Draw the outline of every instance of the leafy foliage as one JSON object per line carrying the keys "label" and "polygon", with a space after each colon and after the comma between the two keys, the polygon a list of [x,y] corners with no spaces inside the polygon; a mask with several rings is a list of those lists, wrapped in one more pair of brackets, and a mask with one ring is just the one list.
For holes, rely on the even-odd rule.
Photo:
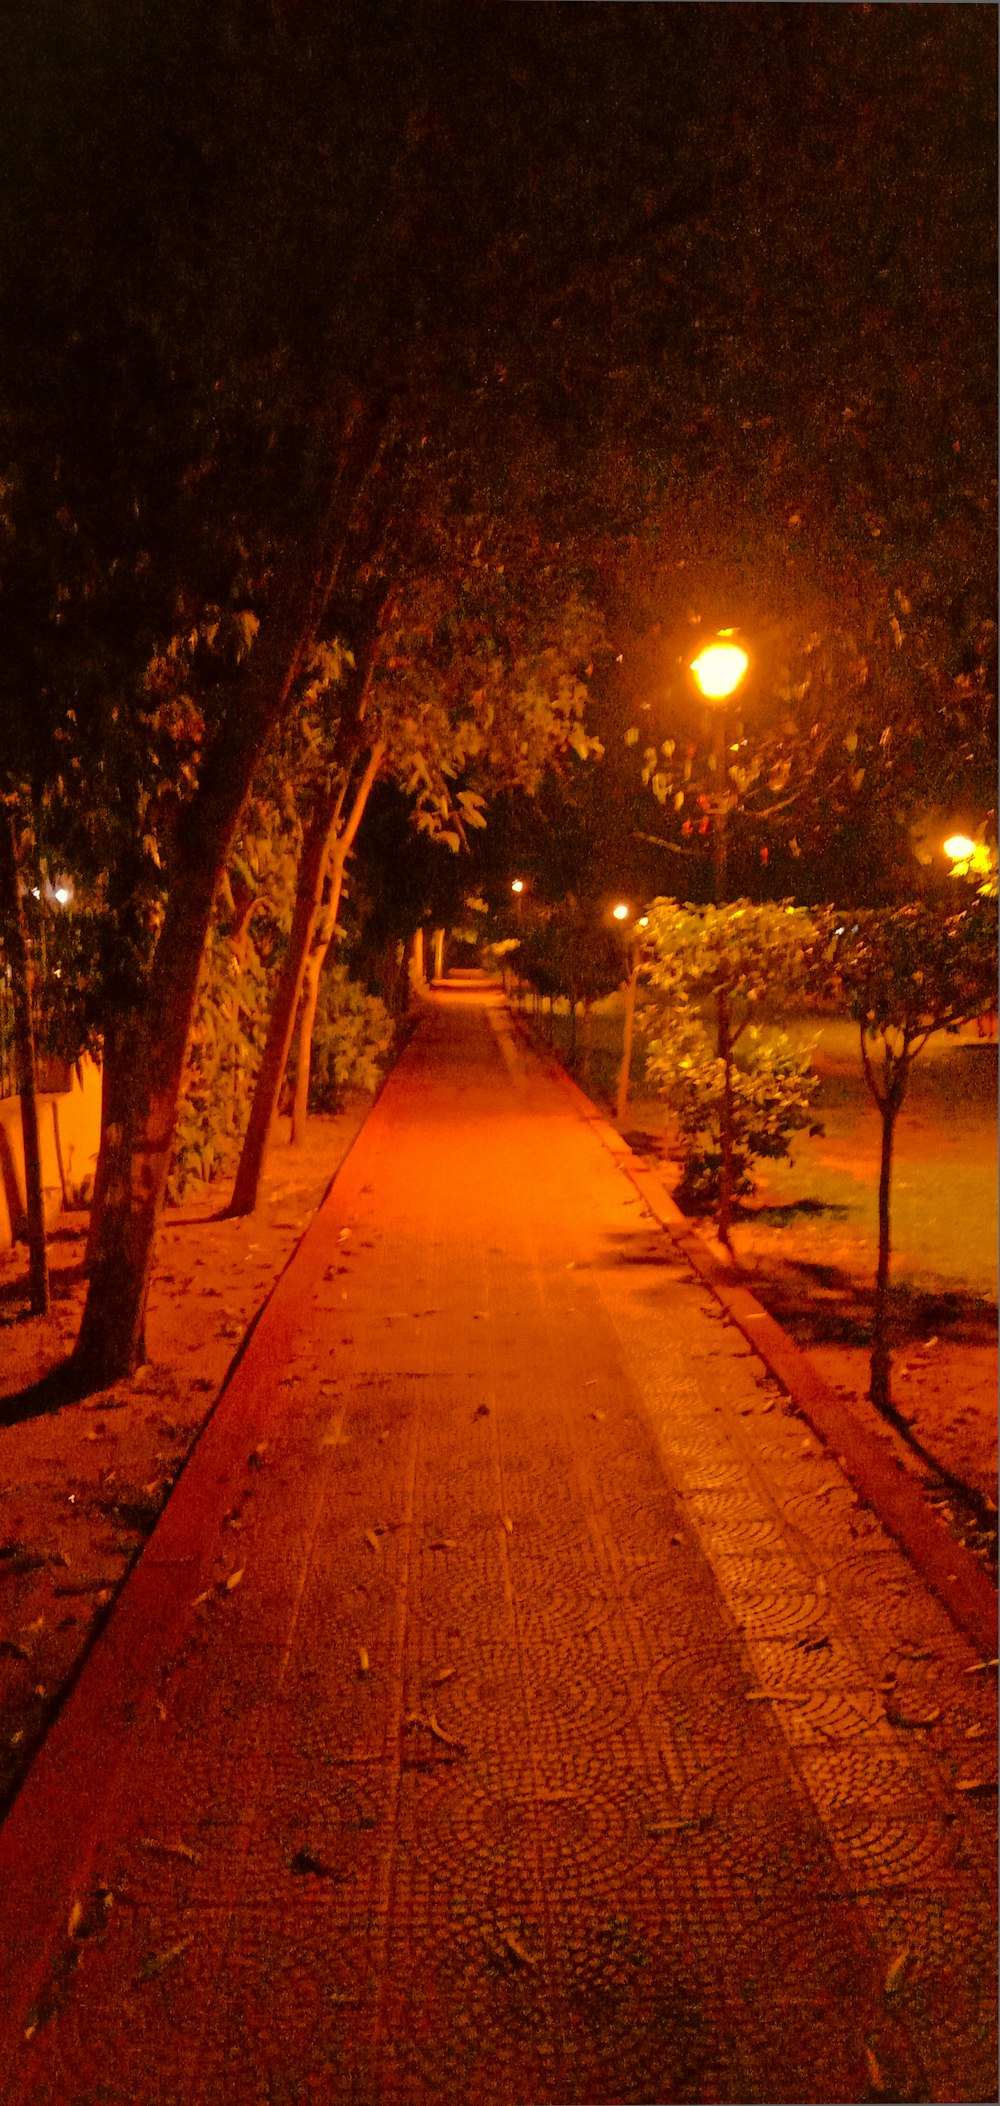
{"label": "leafy foliage", "polygon": [[[725,1075],[723,1062],[713,1051],[706,1028],[690,1008],[682,1005],[661,1011],[647,1049],[645,1072],[667,1100],[676,1122],[683,1172],[676,1194],[679,1204],[693,1212],[710,1211],[718,1200],[722,1168],[721,1119]],[[734,1196],[747,1197],[756,1189],[752,1168],[758,1159],[787,1160],[795,1134],[821,1132],[812,1109],[820,1078],[811,1070],[811,1049],[794,1052],[783,1035],[773,1033],[764,1038],[752,1026],[741,1061],[732,1068]]]}
{"label": "leafy foliage", "polygon": [[571,1005],[593,1003],[616,990],[628,973],[621,939],[615,930],[604,923],[599,902],[570,899],[556,907],[536,906],[526,936],[513,956],[517,972],[542,996],[567,998]]}
{"label": "leafy foliage", "polygon": [[329,1113],[338,1110],[350,1094],[373,1092],[381,1078],[393,1042],[395,1023],[385,1003],[349,977],[345,967],[336,963],[325,970],[320,981],[318,1005],[313,1035],[309,1096],[309,1110]]}
{"label": "leafy foliage", "polygon": [[891,1187],[895,1125],[906,1095],[913,1064],[934,1032],[953,1031],[995,1004],[998,966],[997,914],[995,900],[982,893],[963,909],[949,913],[936,906],[912,903],[898,909],[863,914],[841,931],[836,947],[836,972],[860,1031],[860,1047],[865,1080],[879,1112],[882,1127],[879,1187],[879,1246],[873,1319],[870,1394],[877,1408],[891,1414],[891,1362],[889,1328],[891,1241]]}
{"label": "leafy foliage", "polygon": [[[744,899],[725,907],[692,908],[663,897],[648,906],[645,939],[648,980],[662,999],[662,1019],[647,1052],[647,1072],[668,1098],[677,1120],[684,1164],[681,1194],[693,1207],[709,1207],[720,1197],[723,1173],[723,1122],[728,1104],[731,1127],[731,1198],[753,1191],[752,1165],[757,1158],[785,1159],[797,1131],[819,1131],[810,1112],[819,1081],[810,1071],[811,1049],[796,1055],[781,1036],[763,1039],[755,1021],[769,995],[793,996],[827,974],[825,933],[805,911],[788,905],[754,905]],[[698,1006],[723,1001],[724,1042],[713,1052]],[[741,1060],[733,1058],[739,1041],[745,1041]]]}

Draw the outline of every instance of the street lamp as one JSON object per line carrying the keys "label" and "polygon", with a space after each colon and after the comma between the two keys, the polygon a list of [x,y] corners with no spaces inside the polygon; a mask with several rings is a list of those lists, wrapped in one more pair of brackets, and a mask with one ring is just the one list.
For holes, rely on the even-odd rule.
{"label": "street lamp", "polygon": [[953,862],[966,862],[975,855],[977,844],[967,836],[960,834],[954,834],[943,842],[943,850],[946,856]]}
{"label": "street lamp", "polygon": [[725,902],[727,858],[726,731],[726,704],[744,678],[749,666],[749,658],[744,650],[732,642],[720,640],[707,646],[692,663],[691,670],[705,700],[716,709],[714,749],[714,764],[717,779],[713,813],[713,856],[717,904],[721,906]]}
{"label": "street lamp", "polygon": [[624,902],[619,902],[612,908],[612,916],[618,922],[622,923],[628,919],[631,910],[628,904]]}

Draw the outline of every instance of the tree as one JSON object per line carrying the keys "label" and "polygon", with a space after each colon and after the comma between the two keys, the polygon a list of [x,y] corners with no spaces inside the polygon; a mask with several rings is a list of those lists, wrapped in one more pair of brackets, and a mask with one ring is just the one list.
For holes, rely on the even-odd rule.
{"label": "tree", "polygon": [[590,1014],[593,1003],[614,992],[627,975],[626,956],[618,929],[609,923],[607,901],[594,898],[579,900],[573,894],[555,906],[536,903],[524,938],[515,954],[518,972],[541,997],[548,996],[550,1003],[559,996],[569,1003],[570,1033],[569,1059],[572,1066],[576,1058],[576,1014],[582,1004],[584,1029],[582,1072],[585,1083],[590,1075]]}
{"label": "tree", "polygon": [[998,962],[996,905],[988,896],[950,913],[937,904],[909,904],[897,909],[859,913],[837,945],[836,968],[859,1028],[861,1056],[866,1082],[881,1117],[881,1138],[878,1201],[879,1239],[873,1316],[869,1395],[878,1410],[892,1417],[890,1297],[891,1247],[891,1188],[895,1132],[915,1061],[933,1034],[950,1031],[979,1016],[995,999]]}
{"label": "tree", "polygon": [[[300,1138],[307,1100],[311,1033],[319,975],[336,923],[346,866],[379,774],[389,771],[407,791],[416,827],[458,853],[466,844],[467,830],[484,826],[485,791],[497,783],[536,788],[545,766],[565,749],[587,758],[596,744],[585,730],[586,675],[600,638],[586,608],[536,584],[532,599],[512,592],[511,562],[496,560],[485,521],[473,542],[468,529],[450,522],[444,505],[427,494],[402,548],[400,522],[391,520],[394,542],[383,559],[387,576],[376,574],[358,631],[363,640],[333,679],[317,683],[328,714],[322,777],[304,833],[296,910],[229,1212],[240,1216],[254,1210],[299,1005],[299,1065],[293,1109],[293,1138]],[[345,600],[337,611],[349,635],[355,630],[355,609]]]}
{"label": "tree", "polygon": [[[737,1045],[750,1033],[768,995],[779,993],[782,1001],[807,988],[824,968],[824,935],[805,911],[790,905],[755,905],[745,899],[725,906],[694,908],[663,897],[648,905],[645,938],[650,982],[675,1010],[667,1033],[651,1049],[651,1071],[665,1075],[679,1102],[698,1188],[717,1191],[719,1240],[729,1247],[734,1202],[754,1154],[785,1155],[790,1133],[810,1124],[809,1106],[816,1084],[808,1079],[808,1061],[791,1059],[786,1050],[757,1049],[739,1075],[735,1060]],[[711,1058],[694,1007],[705,1000],[713,1003],[717,1027],[717,1058]],[[698,1139],[716,1129],[718,1156],[697,1151]]]}
{"label": "tree", "polygon": [[25,1177],[27,1236],[29,1251],[29,1293],[31,1314],[46,1314],[50,1304],[36,1088],[37,1084],[33,991],[34,974],[23,896],[22,859],[16,810],[10,802],[0,802],[0,922],[5,932],[5,947],[10,961],[14,1024],[15,1070],[20,1101]]}

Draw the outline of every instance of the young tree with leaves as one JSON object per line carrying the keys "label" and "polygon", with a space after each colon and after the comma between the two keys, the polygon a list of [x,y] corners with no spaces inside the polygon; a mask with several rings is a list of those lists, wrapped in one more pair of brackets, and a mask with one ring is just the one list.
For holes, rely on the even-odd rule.
{"label": "young tree with leaves", "polygon": [[[796,1059],[784,1048],[754,1051],[742,1076],[736,1068],[736,1048],[753,1030],[768,997],[793,998],[826,971],[824,934],[805,911],[790,904],[758,905],[744,899],[725,906],[695,908],[664,897],[647,906],[645,938],[649,982],[667,1001],[667,1030],[651,1047],[647,1064],[680,1099],[687,1139],[699,1161],[698,1137],[717,1136],[718,1160],[703,1162],[717,1191],[719,1241],[729,1247],[735,1197],[753,1154],[786,1155],[790,1133],[811,1125],[810,1104],[817,1082],[808,1075],[809,1058]],[[711,1054],[695,1011],[700,1002],[711,1002],[717,1022],[717,1056]]]}
{"label": "young tree with leaves", "polygon": [[915,1062],[931,1037],[977,1018],[996,998],[998,963],[996,902],[985,896],[951,913],[938,904],[909,904],[901,908],[859,913],[837,943],[836,970],[859,1028],[861,1058],[865,1079],[882,1121],[878,1195],[878,1251],[873,1316],[869,1395],[878,1410],[892,1414],[890,1295],[891,1273],[891,1192],[895,1134]]}

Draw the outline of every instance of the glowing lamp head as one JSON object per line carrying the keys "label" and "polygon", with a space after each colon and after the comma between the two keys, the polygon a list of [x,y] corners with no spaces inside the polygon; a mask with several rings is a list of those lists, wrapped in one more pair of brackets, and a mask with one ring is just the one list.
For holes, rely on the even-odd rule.
{"label": "glowing lamp head", "polygon": [[54,897],[59,904],[64,905],[68,903],[72,896],[70,889],[64,885],[60,885],[55,888]]}
{"label": "glowing lamp head", "polygon": [[521,895],[524,890],[524,881],[516,877],[511,883],[511,891],[516,895]]}
{"label": "glowing lamp head", "polygon": [[703,696],[710,701],[723,701],[733,693],[745,675],[749,664],[748,656],[737,644],[718,642],[706,647],[692,664],[691,668]]}
{"label": "glowing lamp head", "polygon": [[630,908],[628,904],[623,902],[618,902],[612,909],[613,918],[619,922],[623,922],[628,919],[630,912]]}
{"label": "glowing lamp head", "polygon": [[944,853],[951,861],[965,861],[975,856],[976,844],[968,837],[957,833],[945,840],[943,844]]}

